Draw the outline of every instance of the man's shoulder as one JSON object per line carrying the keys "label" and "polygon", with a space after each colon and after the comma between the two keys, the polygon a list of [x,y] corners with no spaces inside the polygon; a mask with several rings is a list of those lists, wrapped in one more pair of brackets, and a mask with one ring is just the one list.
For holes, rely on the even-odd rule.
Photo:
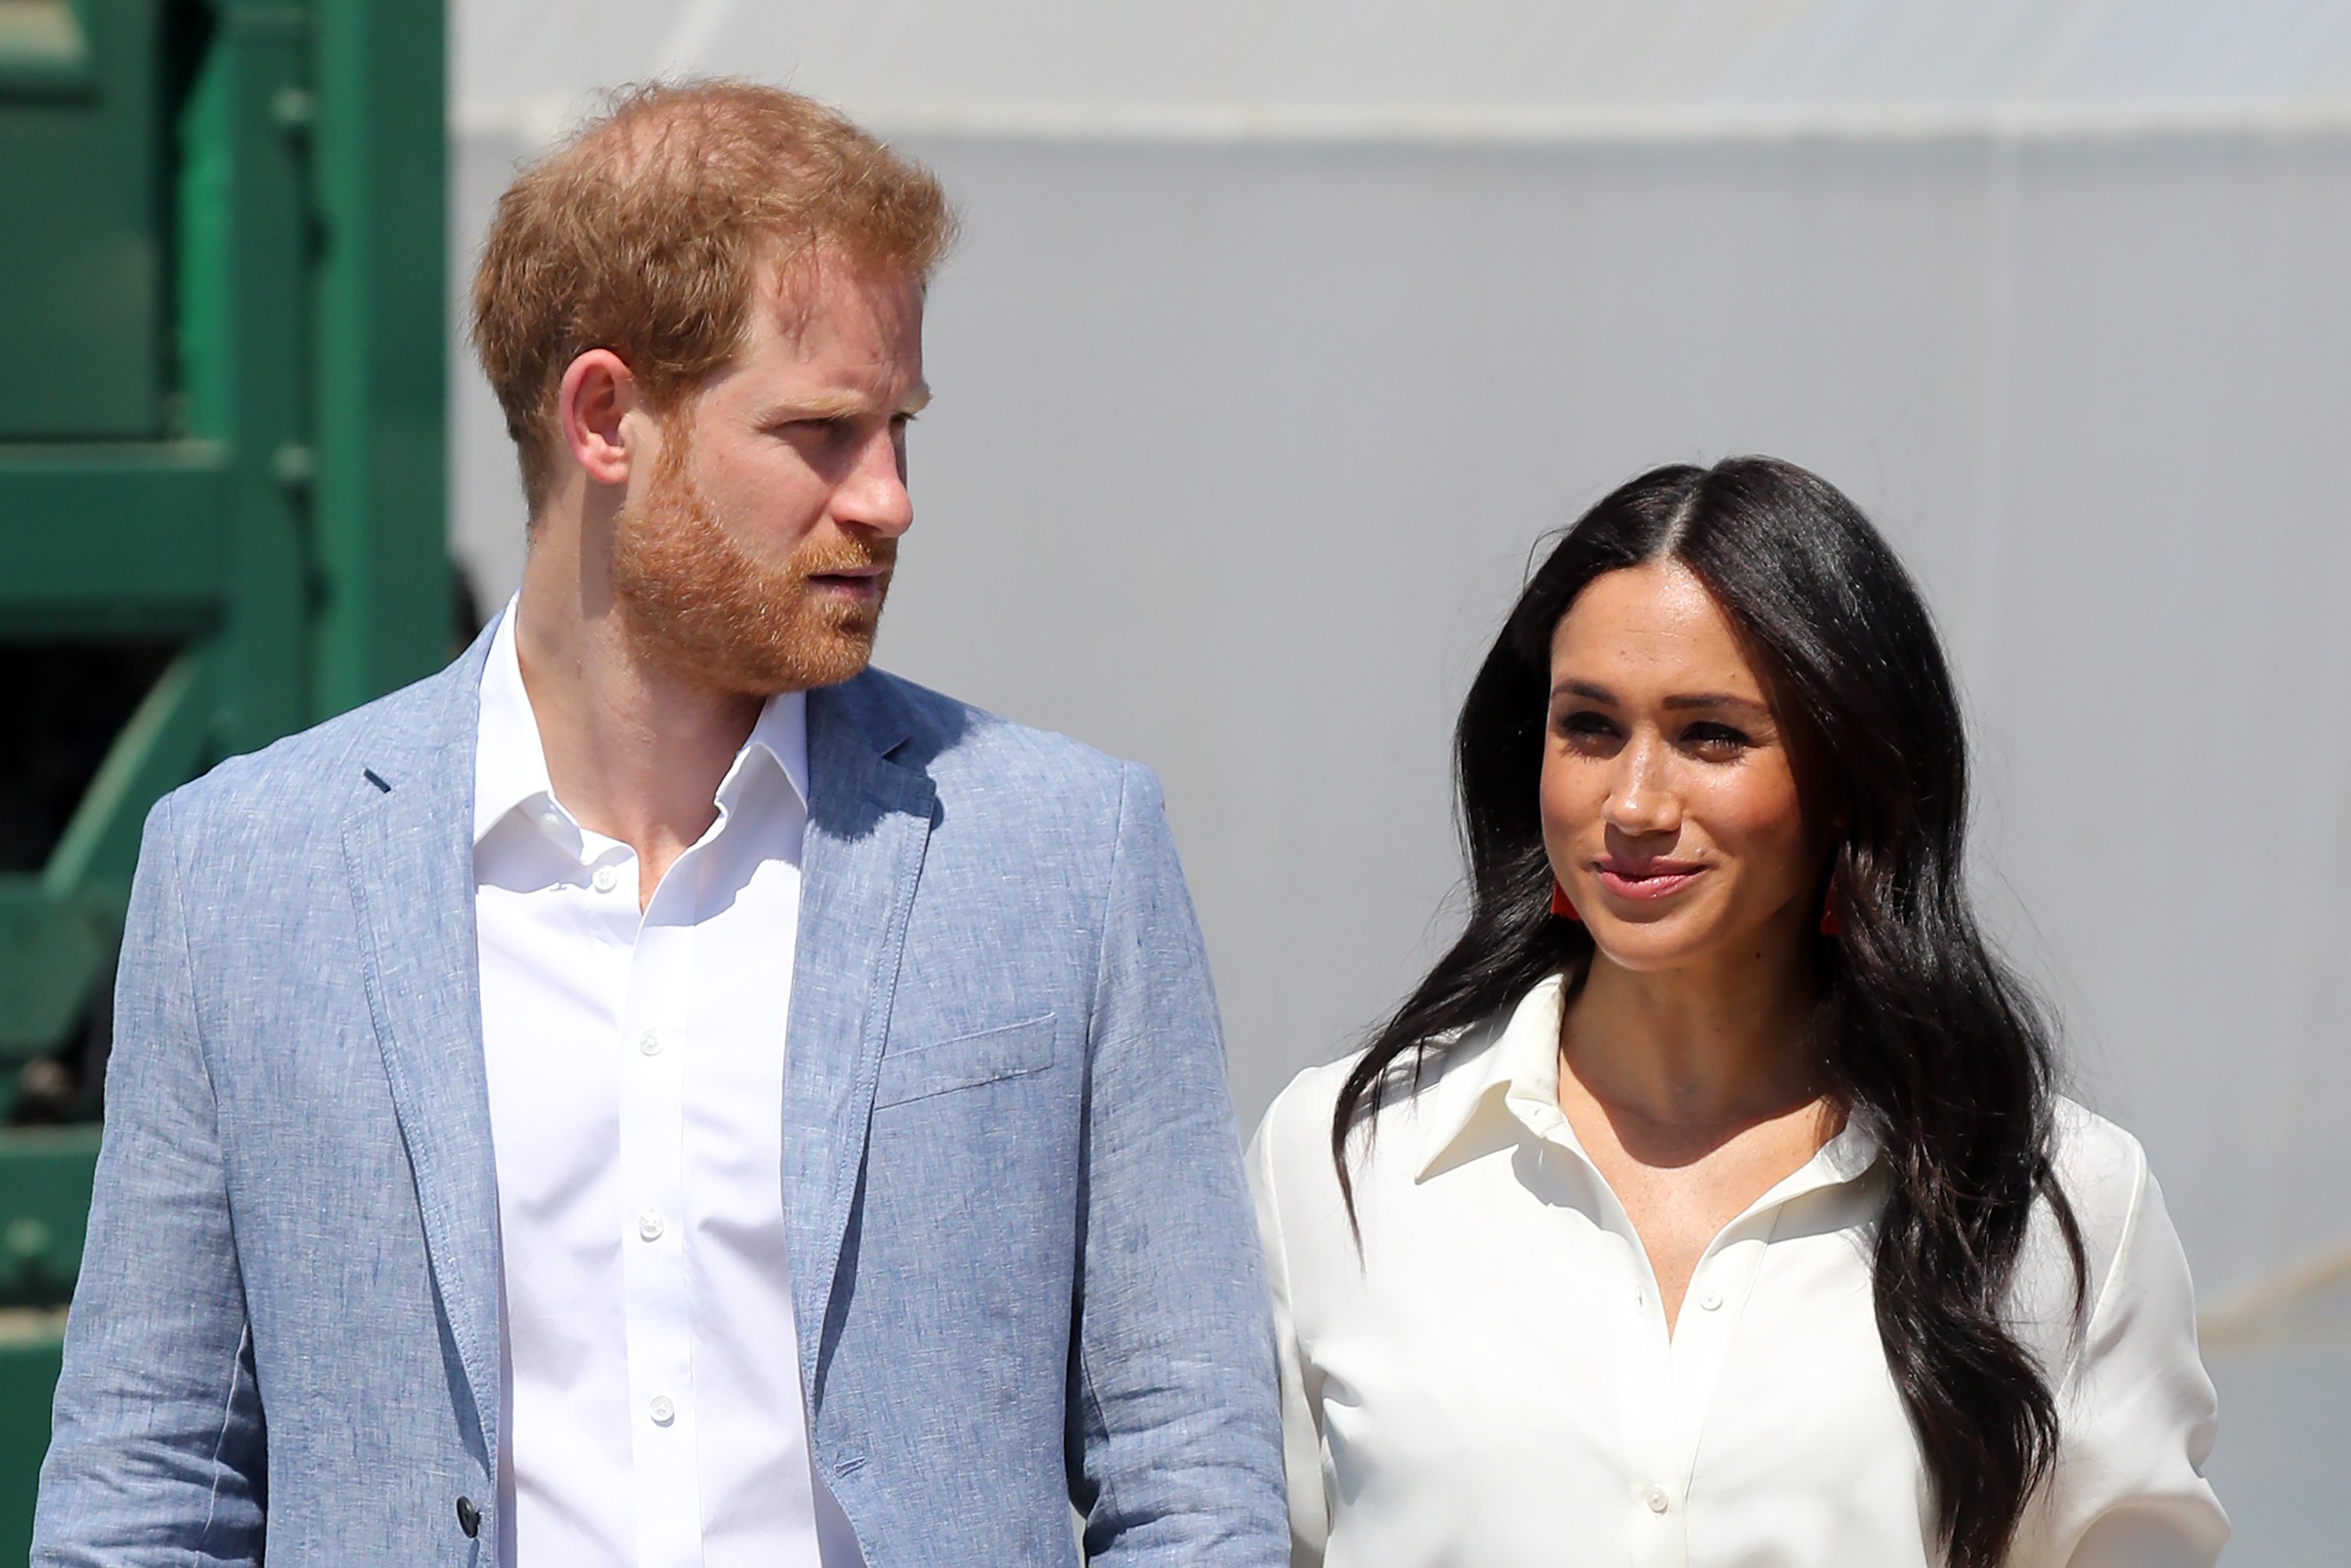
{"label": "man's shoulder", "polygon": [[1146,767],[1119,759],[1064,735],[1017,723],[967,702],[874,667],[851,684],[863,703],[893,711],[907,735],[895,755],[927,774],[943,793],[983,798],[1000,807],[1063,814],[1092,808],[1113,811],[1139,791],[1156,796],[1157,783]]}
{"label": "man's shoulder", "polygon": [[471,750],[452,746],[453,740],[470,740],[470,732],[453,725],[452,705],[468,695],[478,676],[476,661],[465,658],[417,682],[250,752],[228,758],[197,779],[172,790],[165,801],[174,820],[193,826],[259,817],[290,831],[307,820],[339,821],[354,805],[402,776],[441,768],[472,768]]}

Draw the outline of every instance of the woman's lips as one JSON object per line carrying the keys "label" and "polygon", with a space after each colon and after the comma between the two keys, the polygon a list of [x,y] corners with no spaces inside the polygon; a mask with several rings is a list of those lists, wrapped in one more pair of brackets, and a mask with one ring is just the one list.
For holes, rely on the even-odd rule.
{"label": "woman's lips", "polygon": [[1603,889],[1616,897],[1644,901],[1666,898],[1686,888],[1702,873],[1705,867],[1682,863],[1659,862],[1645,865],[1603,862],[1594,867]]}

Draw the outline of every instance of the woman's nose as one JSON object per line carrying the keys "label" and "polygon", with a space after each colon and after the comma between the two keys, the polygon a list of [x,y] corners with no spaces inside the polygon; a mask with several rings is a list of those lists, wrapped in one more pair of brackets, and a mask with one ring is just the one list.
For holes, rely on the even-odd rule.
{"label": "woman's nose", "polygon": [[1655,743],[1638,739],[1619,753],[1617,775],[1606,803],[1606,825],[1628,835],[1644,836],[1675,832],[1678,827],[1678,801],[1670,786],[1665,759]]}

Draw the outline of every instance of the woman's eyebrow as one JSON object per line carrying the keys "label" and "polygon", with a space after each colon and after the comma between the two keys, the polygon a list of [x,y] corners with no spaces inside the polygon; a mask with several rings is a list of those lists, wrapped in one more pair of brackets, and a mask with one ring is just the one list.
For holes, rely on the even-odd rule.
{"label": "woman's eyebrow", "polygon": [[[1660,706],[1668,710],[1708,708],[1729,708],[1763,716],[1769,716],[1769,707],[1761,702],[1726,693],[1703,692],[1692,694],[1676,694],[1661,699]],[[1616,706],[1618,699],[1609,688],[1585,681],[1569,680],[1558,684],[1552,688],[1552,696],[1572,695],[1608,706]]]}
{"label": "woman's eyebrow", "polygon": [[1740,709],[1760,714],[1769,714],[1766,705],[1754,700],[1723,693],[1699,693],[1670,695],[1661,700],[1661,706],[1669,710],[1695,708],[1723,707]]}

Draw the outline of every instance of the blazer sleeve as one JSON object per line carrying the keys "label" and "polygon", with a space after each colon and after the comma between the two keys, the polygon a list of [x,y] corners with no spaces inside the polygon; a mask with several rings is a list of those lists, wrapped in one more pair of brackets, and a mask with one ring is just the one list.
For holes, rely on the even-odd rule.
{"label": "blazer sleeve", "polygon": [[1111,1568],[1183,1563],[1276,1568],[1287,1559],[1280,1437],[1267,1299],[1224,1073],[1222,1043],[1203,948],[1154,779],[1145,768],[1125,766],[1089,1034],[1080,1212],[1081,1234],[1069,1413],[1071,1488],[1090,1562]]}
{"label": "blazer sleeve", "polygon": [[2116,1258],[2095,1299],[2061,1407],[2060,1449],[2049,1497],[2053,1549],[2043,1561],[2064,1568],[2210,1568],[2229,1534],[2228,1521],[2202,1472],[2217,1432],[2217,1396],[2198,1355],[2193,1294],[2188,1263],[2142,1150],[2130,1140],[2136,1184]]}
{"label": "blazer sleeve", "polygon": [[106,1120],[81,1270],[69,1315],[49,1448],[42,1471],[30,1562],[35,1568],[253,1563],[262,1562],[266,1479],[264,1427],[227,1197],[215,1104],[202,1048],[172,797],[150,813],[132,886],[117,980],[114,1041],[106,1081]]}

